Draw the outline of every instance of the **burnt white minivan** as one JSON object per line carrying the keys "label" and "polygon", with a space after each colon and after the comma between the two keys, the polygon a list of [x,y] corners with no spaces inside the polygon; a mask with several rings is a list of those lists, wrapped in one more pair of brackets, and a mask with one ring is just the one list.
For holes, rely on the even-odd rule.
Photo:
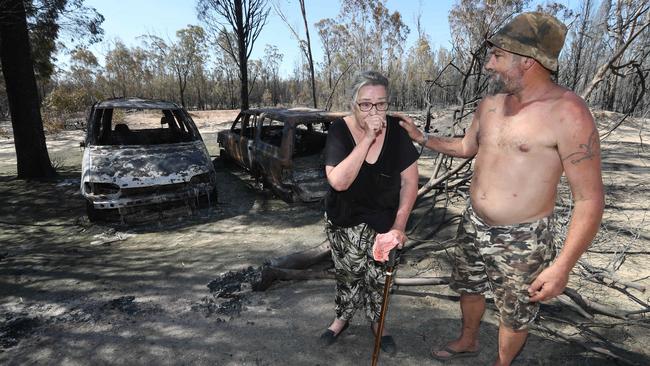
{"label": "burnt white minivan", "polygon": [[85,148],[82,161],[81,192],[86,201],[87,213],[91,221],[105,218],[107,213],[134,207],[160,204],[178,201],[197,202],[201,200],[217,202],[216,173],[206,147],[196,126],[186,110],[172,102],[134,98],[120,98],[101,101],[93,105],[88,116],[86,139],[81,145]]}

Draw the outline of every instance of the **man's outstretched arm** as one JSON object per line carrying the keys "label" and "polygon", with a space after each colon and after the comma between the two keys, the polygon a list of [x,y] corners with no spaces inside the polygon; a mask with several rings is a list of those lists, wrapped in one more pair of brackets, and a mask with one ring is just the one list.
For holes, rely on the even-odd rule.
{"label": "man's outstretched arm", "polygon": [[464,137],[460,138],[435,136],[434,135],[426,134],[417,127],[412,119],[406,116],[399,114],[394,115],[400,119],[399,125],[406,130],[412,140],[423,146],[435,151],[451,156],[468,158],[474,156],[478,150],[478,140],[479,118],[481,107],[480,104],[474,116],[472,122]]}

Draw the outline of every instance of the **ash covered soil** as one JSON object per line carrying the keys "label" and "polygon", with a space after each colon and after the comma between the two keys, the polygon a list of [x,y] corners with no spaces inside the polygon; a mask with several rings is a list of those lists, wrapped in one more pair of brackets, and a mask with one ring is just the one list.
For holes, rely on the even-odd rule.
{"label": "ash covered soil", "polygon": [[[15,180],[15,156],[11,137],[0,138],[0,352],[0,364],[13,365],[180,365],[354,365],[370,363],[373,346],[372,335],[362,313],[357,313],[349,329],[330,348],[320,348],[316,339],[333,318],[334,281],[330,280],[278,281],[264,292],[251,291],[263,263],[270,259],[315,247],[325,240],[320,204],[289,205],[260,188],[241,170],[223,165],[218,156],[216,131],[228,128],[237,111],[192,112],[218,168],[219,204],[195,210],[180,206],[144,223],[129,225],[120,222],[97,224],[88,222],[78,187],[83,131],[64,131],[48,137],[48,151],[61,176],[49,182]],[[605,237],[587,257],[593,264],[609,265],[625,244],[629,254],[617,264],[620,278],[644,286],[650,285],[647,249],[650,239],[647,222],[650,152],[638,141],[648,141],[647,120],[634,120],[619,129],[603,143],[603,163],[608,194]],[[397,287],[393,293],[386,325],[397,341],[398,353],[395,357],[381,356],[381,365],[442,365],[428,355],[433,344],[441,344],[455,337],[460,326],[457,296],[445,286]],[[614,361],[548,334],[534,331],[516,365],[610,365]],[[451,258],[444,251],[432,253],[430,247],[454,238],[454,224],[403,256],[397,276],[448,276]],[[596,315],[607,337],[641,365],[648,360],[650,335],[645,317],[641,326]],[[497,323],[492,305],[485,315],[480,337],[482,351],[479,357],[444,363],[449,365],[490,364],[496,354]],[[619,309],[638,309],[619,292],[587,285],[573,276],[572,286]],[[413,214],[421,223],[411,236],[424,237],[427,226],[437,225],[442,213],[438,209],[430,216],[427,204],[421,204]],[[419,163],[423,184],[432,170],[432,156],[425,153]],[[602,127],[615,122],[617,115],[598,113]],[[648,292],[630,290],[641,302],[650,303]],[[463,202],[453,201],[447,217],[463,208]],[[563,309],[553,301],[548,309]]]}

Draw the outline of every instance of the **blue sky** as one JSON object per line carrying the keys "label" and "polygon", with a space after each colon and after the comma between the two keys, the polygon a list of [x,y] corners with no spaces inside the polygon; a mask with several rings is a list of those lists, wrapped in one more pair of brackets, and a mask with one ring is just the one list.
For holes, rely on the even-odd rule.
{"label": "blue sky", "polygon": [[[104,42],[91,48],[102,62],[109,45],[118,38],[128,45],[132,46],[141,44],[137,37],[144,34],[154,34],[167,39],[173,39],[177,30],[185,27],[189,24],[200,25],[196,15],[195,5],[197,1],[167,0],[85,0],[86,5],[96,8],[105,18],[103,25],[105,32]],[[417,35],[414,19],[421,8],[423,29],[429,36],[434,48],[441,46],[448,47],[450,38],[447,16],[455,0],[387,0],[387,6],[390,11],[399,11],[411,31],[407,40],[406,49],[413,45]],[[251,57],[255,59],[261,58],[266,44],[276,45],[284,56],[281,72],[284,76],[288,75],[300,59],[298,44],[286,25],[272,9],[267,24],[257,40]],[[339,12],[340,4],[339,0],[306,0],[306,10],[309,23],[315,61],[322,61],[321,44],[313,24],[324,18],[336,18]],[[298,0],[280,0],[281,6],[293,27],[300,31],[304,30]],[[269,0],[270,3],[278,0]]]}
{"label": "blue sky", "polygon": [[[109,46],[118,38],[130,46],[141,45],[137,37],[146,34],[154,34],[165,39],[174,39],[176,31],[189,25],[201,25],[196,16],[196,0],[85,0],[86,5],[94,7],[106,18],[103,24],[105,32],[104,42],[91,48],[102,64]],[[389,0],[385,3],[390,11],[399,11],[404,21],[411,30],[405,46],[406,51],[414,44],[417,34],[415,25],[418,12],[422,14],[421,23],[432,44],[432,48],[444,47],[450,48],[450,34],[448,22],[448,14],[456,0]],[[265,45],[276,45],[284,56],[281,71],[282,76],[288,76],[300,61],[300,51],[296,41],[286,25],[272,9],[267,22],[255,44],[251,57],[256,60],[263,56]],[[312,25],[321,19],[328,18],[337,19],[340,7],[340,0],[306,0],[306,9],[310,30],[314,59],[318,62],[322,61],[322,47],[316,30]],[[298,0],[269,0],[269,4],[278,2],[294,28],[304,33]],[[579,0],[555,0],[570,7],[576,6]],[[65,67],[66,56],[60,56],[60,66]],[[546,0],[533,0],[532,3],[542,3]]]}

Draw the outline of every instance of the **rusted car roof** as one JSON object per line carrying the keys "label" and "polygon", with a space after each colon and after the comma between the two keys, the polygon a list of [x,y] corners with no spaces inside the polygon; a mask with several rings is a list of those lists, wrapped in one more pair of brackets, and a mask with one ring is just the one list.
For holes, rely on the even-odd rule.
{"label": "rusted car roof", "polygon": [[343,117],[349,113],[342,112],[331,112],[319,109],[303,108],[294,108],[290,109],[278,108],[258,108],[256,109],[250,109],[251,114],[261,115],[262,114],[270,118],[291,124],[308,123],[316,123],[323,122],[323,119],[329,120],[333,120],[337,118]]}

